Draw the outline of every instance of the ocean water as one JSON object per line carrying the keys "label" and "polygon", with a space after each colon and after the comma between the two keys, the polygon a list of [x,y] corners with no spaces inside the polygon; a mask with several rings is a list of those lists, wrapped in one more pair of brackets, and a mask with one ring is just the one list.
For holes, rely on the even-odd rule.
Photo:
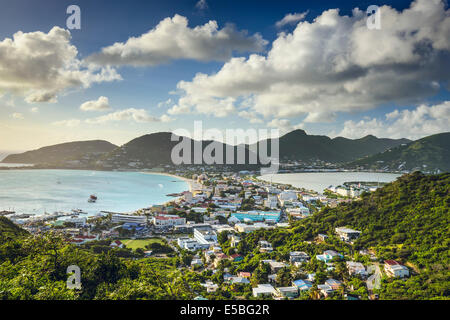
{"label": "ocean water", "polygon": [[[133,172],[116,172],[73,170],[27,170],[0,170],[0,210],[13,210],[17,213],[40,214],[45,212],[52,213],[56,211],[70,212],[71,209],[81,209],[91,214],[95,214],[101,211],[124,212],[129,212],[156,204],[161,204],[175,198],[166,196],[171,193],[179,193],[188,189],[187,183],[180,179],[164,175]],[[97,203],[87,203],[90,194],[95,194],[98,198]]]}
{"label": "ocean water", "polygon": [[335,186],[340,185],[346,182],[360,181],[361,182],[392,182],[402,175],[388,173],[366,172],[306,172],[304,173],[292,173],[268,175],[261,176],[258,178],[269,182],[289,184],[299,188],[304,188],[309,190],[313,190],[317,192],[323,192],[323,190],[331,185]]}

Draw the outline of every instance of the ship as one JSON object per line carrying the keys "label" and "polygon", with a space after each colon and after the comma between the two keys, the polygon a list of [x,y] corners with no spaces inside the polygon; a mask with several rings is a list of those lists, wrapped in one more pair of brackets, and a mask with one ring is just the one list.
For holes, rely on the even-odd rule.
{"label": "ship", "polygon": [[95,203],[97,200],[97,196],[93,195],[90,195],[89,200],[88,198],[88,202],[93,203]]}

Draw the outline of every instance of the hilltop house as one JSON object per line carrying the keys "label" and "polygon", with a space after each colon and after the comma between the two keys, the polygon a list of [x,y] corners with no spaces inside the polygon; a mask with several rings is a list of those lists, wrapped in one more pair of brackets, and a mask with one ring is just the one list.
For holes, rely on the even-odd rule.
{"label": "hilltop house", "polygon": [[339,228],[335,228],[335,230],[338,236],[344,241],[351,241],[358,238],[360,236],[361,232],[362,231],[359,231],[344,227],[337,227]]}
{"label": "hilltop house", "polygon": [[384,268],[387,274],[392,277],[400,277],[400,278],[409,276],[409,272],[408,268],[394,260],[386,260],[384,261],[385,263]]}
{"label": "hilltop house", "polygon": [[332,260],[337,257],[337,258],[342,259],[343,257],[343,255],[333,250],[325,250],[322,255],[317,255],[316,257],[317,259],[326,263],[330,262]]}

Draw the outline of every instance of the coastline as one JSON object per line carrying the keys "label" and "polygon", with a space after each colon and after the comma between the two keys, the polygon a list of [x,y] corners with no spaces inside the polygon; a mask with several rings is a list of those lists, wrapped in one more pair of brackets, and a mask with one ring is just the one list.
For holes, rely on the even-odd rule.
{"label": "coastline", "polygon": [[191,192],[197,188],[197,182],[191,179],[186,178],[181,176],[178,176],[173,174],[161,172],[156,172],[142,171],[140,172],[146,174],[161,175],[168,176],[174,178],[179,179],[187,183],[188,185],[188,190]]}

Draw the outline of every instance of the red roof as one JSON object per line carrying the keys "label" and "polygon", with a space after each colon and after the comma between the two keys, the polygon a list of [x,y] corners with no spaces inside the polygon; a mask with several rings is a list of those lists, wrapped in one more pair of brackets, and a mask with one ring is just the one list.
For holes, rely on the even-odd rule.
{"label": "red roof", "polygon": [[384,260],[385,264],[392,265],[399,265],[399,263],[397,261],[393,260],[385,260],[385,262]]}
{"label": "red roof", "polygon": [[155,219],[160,220],[168,220],[181,219],[180,217],[176,217],[160,216],[156,216]]}

